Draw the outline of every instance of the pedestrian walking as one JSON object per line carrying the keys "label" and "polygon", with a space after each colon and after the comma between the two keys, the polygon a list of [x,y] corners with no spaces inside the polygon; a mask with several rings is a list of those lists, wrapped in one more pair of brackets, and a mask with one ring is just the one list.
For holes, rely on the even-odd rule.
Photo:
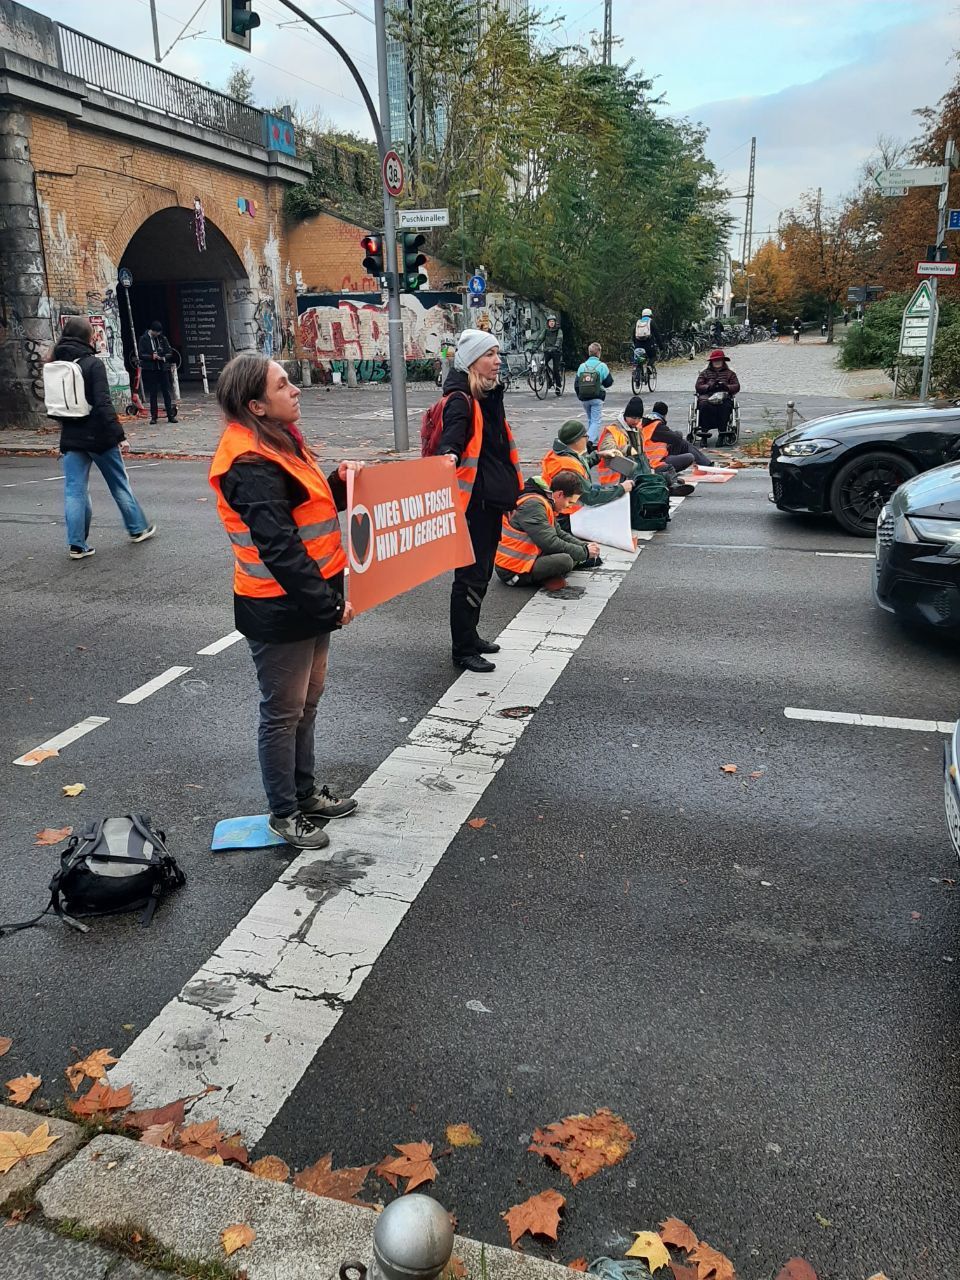
{"label": "pedestrian walking", "polygon": [[149,395],[151,418],[151,425],[158,422],[158,393],[162,395],[167,420],[171,423],[177,422],[177,411],[172,401],[172,389],[170,367],[175,358],[173,350],[163,331],[161,322],[155,319],[139,340],[138,351],[143,378],[144,389]]}
{"label": "pedestrian walking", "polygon": [[588,346],[588,358],[578,368],[574,384],[574,389],[585,410],[588,437],[595,442],[601,422],[603,403],[606,397],[606,390],[613,385],[613,378],[608,367],[601,359],[602,349],[600,343],[594,342]]}
{"label": "pedestrian walking", "polygon": [[364,464],[344,461],[326,477],[298,429],[300,392],[279,363],[253,351],[231,359],[220,374],[216,395],[226,424],[208,474],[234,555],[234,612],[236,628],[245,636],[252,655],[261,694],[257,753],[270,810],[268,826],[278,839],[300,849],[323,849],[330,841],[320,821],[350,816],[357,808],[356,799],[336,797],[326,785],[316,787],[315,721],[326,678],[331,634],[354,618],[344,593],[345,556],[337,512],[346,508],[346,476]]}
{"label": "pedestrian walking", "polygon": [[450,603],[450,620],[453,660],[459,667],[477,673],[489,673],[496,668],[487,656],[499,652],[499,645],[481,638],[478,629],[481,608],[493,571],[504,514],[513,510],[523,485],[516,446],[504,410],[504,386],[499,382],[500,352],[496,337],[479,329],[466,329],[459,335],[453,369],[443,386],[442,431],[437,452],[454,456],[458,482],[476,562],[455,570]]}
{"label": "pedestrian walking", "polygon": [[81,371],[85,398],[90,411],[86,415],[59,418],[61,429],[59,447],[63,458],[66,537],[70,559],[81,560],[96,554],[88,541],[93,509],[89,491],[89,475],[92,464],[100,471],[117,506],[131,540],[137,543],[149,540],[156,532],[133,493],[121,453],[126,436],[111,400],[105,364],[95,353],[93,328],[85,316],[70,316],[65,320],[60,338],[50,354],[50,361],[67,361],[76,363]]}

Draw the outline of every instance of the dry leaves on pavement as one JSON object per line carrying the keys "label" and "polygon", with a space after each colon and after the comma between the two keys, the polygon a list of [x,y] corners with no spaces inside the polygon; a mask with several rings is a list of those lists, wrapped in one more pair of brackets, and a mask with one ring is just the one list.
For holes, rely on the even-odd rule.
{"label": "dry leaves on pavement", "polygon": [[405,1194],[424,1184],[436,1180],[437,1170],[431,1159],[433,1148],[432,1144],[422,1141],[395,1145],[398,1156],[386,1156],[376,1167],[374,1172],[397,1190],[399,1178],[408,1178],[407,1184],[404,1189]]}
{"label": "dry leaves on pavement", "polygon": [[509,1209],[501,1215],[505,1221],[509,1230],[511,1245],[515,1245],[518,1240],[526,1233],[543,1236],[552,1241],[556,1241],[559,1227],[560,1213],[566,1202],[565,1197],[555,1190],[548,1189]]}
{"label": "dry leaves on pavement", "polygon": [[735,1280],[735,1268],[730,1259],[704,1241],[700,1241],[696,1248],[689,1253],[688,1260],[696,1264],[698,1280]]}
{"label": "dry leaves on pavement", "polygon": [[41,1085],[41,1077],[28,1074],[7,1081],[6,1086],[10,1092],[10,1096],[7,1101],[19,1105],[26,1103],[32,1095]]}
{"label": "dry leaves on pavement", "polygon": [[736,774],[738,770],[738,766],[735,764],[724,764],[720,766],[721,771],[727,774]]}
{"label": "dry leaves on pavement", "polygon": [[132,1101],[132,1085],[126,1085],[116,1090],[104,1082],[98,1081],[91,1086],[87,1093],[77,1099],[66,1099],[66,1105],[72,1113],[79,1116],[88,1117],[112,1111],[122,1110],[128,1107]]}
{"label": "dry leaves on pavement", "polygon": [[[364,1206],[368,1203],[357,1198],[359,1191],[373,1165],[332,1169],[332,1153],[328,1153],[316,1162],[296,1175],[293,1180],[295,1186],[315,1194],[332,1198],[356,1205]],[[418,1184],[411,1179],[406,1190]],[[424,1146],[427,1144],[406,1144],[410,1146]],[[397,1171],[403,1176],[410,1176],[404,1171]],[[391,1184],[396,1187],[395,1181]]]}
{"label": "dry leaves on pavement", "polygon": [[100,1081],[104,1080],[107,1067],[116,1063],[118,1059],[114,1057],[109,1049],[103,1048],[94,1051],[85,1058],[67,1067],[65,1073],[72,1089],[76,1092],[85,1078]]}
{"label": "dry leaves on pavement", "polygon": [[4,1174],[21,1161],[45,1151],[59,1139],[59,1135],[50,1135],[48,1122],[43,1122],[29,1134],[18,1131],[0,1131],[0,1174]]}
{"label": "dry leaves on pavement", "polygon": [[663,1241],[658,1233],[651,1231],[634,1232],[635,1240],[626,1253],[626,1258],[640,1258],[646,1263],[648,1270],[652,1273],[665,1266],[670,1266],[671,1262],[669,1253]]}
{"label": "dry leaves on pavement", "polygon": [[55,845],[66,839],[72,834],[73,830],[72,826],[57,829],[48,827],[44,828],[36,833],[35,845],[40,846],[50,846]]}
{"label": "dry leaves on pavement", "polygon": [[66,784],[62,787],[63,795],[70,797],[76,797],[86,790],[86,784],[82,783]]}
{"label": "dry leaves on pavement", "polygon": [[241,1248],[248,1247],[252,1244],[256,1237],[256,1231],[246,1223],[238,1223],[227,1227],[221,1233],[221,1242],[227,1257]]}
{"label": "dry leaves on pavement", "polygon": [[160,1107],[127,1112],[122,1121],[126,1127],[144,1131],[152,1127],[170,1122],[176,1129],[184,1124],[187,1105],[198,1101],[210,1093],[219,1091],[219,1086],[209,1085],[198,1094],[183,1097]]}
{"label": "dry leaves on pavement", "polygon": [[22,758],[24,764],[38,764],[47,759],[56,757],[60,754],[57,750],[49,748],[37,748],[25,754]]}
{"label": "dry leaves on pavement", "polygon": [[254,1175],[263,1179],[282,1183],[287,1182],[290,1176],[290,1167],[278,1157],[271,1155],[267,1155],[259,1159],[250,1165],[249,1172]]}
{"label": "dry leaves on pavement", "polygon": [[478,817],[468,820],[467,825],[474,829],[481,829],[486,825],[488,820],[482,817]]}
{"label": "dry leaves on pavement", "polygon": [[570,1178],[574,1185],[608,1167],[619,1163],[628,1154],[636,1136],[623,1120],[608,1108],[602,1108],[590,1116],[578,1114],[534,1131],[533,1140],[528,1150],[545,1157]]}
{"label": "dry leaves on pavement", "polygon": [[586,1257],[578,1257],[567,1264],[568,1268],[573,1271],[585,1273],[588,1269],[589,1264]]}
{"label": "dry leaves on pavement", "polygon": [[453,1148],[478,1146],[482,1144],[482,1138],[467,1122],[447,1125],[445,1132],[446,1141]]}
{"label": "dry leaves on pavement", "polygon": [[819,1280],[812,1266],[805,1260],[797,1256],[788,1260],[777,1276],[775,1280]]}
{"label": "dry leaves on pavement", "polygon": [[660,1224],[659,1234],[665,1244],[688,1253],[697,1247],[699,1242],[697,1234],[683,1221],[675,1217],[670,1217]]}
{"label": "dry leaves on pavement", "polygon": [[13,1043],[12,1038],[0,1036],[0,1057],[4,1056],[9,1050]]}

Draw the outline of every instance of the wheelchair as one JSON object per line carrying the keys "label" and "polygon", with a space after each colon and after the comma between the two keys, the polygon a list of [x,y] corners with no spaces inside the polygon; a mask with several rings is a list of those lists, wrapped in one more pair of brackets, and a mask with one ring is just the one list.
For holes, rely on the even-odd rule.
{"label": "wheelchair", "polygon": [[[713,428],[701,431],[699,421],[699,412],[696,395],[691,402],[688,412],[688,427],[686,438],[688,442],[696,442],[702,447],[706,447]],[[733,402],[733,409],[725,430],[717,433],[717,447],[735,444],[739,440],[740,428],[740,409],[738,401],[734,397]]]}

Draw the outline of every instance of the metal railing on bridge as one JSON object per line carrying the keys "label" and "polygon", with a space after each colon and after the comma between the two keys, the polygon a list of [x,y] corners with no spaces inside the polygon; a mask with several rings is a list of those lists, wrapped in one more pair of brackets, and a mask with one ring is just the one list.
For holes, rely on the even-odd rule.
{"label": "metal railing on bridge", "polygon": [[60,43],[62,70],[109,94],[178,119],[258,145],[263,145],[263,113],[258,109],[205,86],[181,77],[143,60],[118,50],[69,27],[57,23]]}

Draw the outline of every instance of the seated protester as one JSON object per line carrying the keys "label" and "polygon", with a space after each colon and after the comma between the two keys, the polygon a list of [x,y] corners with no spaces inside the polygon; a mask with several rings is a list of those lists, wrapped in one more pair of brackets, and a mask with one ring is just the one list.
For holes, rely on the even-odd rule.
{"label": "seated protester", "polygon": [[587,429],[583,423],[577,420],[569,420],[562,425],[552,448],[544,457],[541,464],[541,475],[548,487],[552,489],[552,482],[557,473],[566,470],[573,471],[581,480],[581,490],[578,501],[568,505],[567,514],[583,506],[599,506],[615,500],[630,492],[633,487],[632,481],[627,480],[616,483],[597,484],[592,481],[590,469],[598,463],[601,455],[596,451],[588,451]]}
{"label": "seated protester", "polygon": [[555,474],[549,485],[540,477],[528,479],[513,512],[504,515],[501,539],[495,558],[495,573],[506,585],[535,586],[552,579],[561,579],[575,568],[595,568],[601,565],[598,544],[583,542],[558,524],[557,520],[580,495],[582,478],[574,471],[562,470]]}
{"label": "seated protester", "polygon": [[649,473],[651,469],[644,452],[640,423],[644,413],[642,398],[634,396],[629,401],[624,411],[620,413],[614,421],[603,425],[598,442],[599,458],[597,465],[597,477],[600,485],[620,483],[624,477],[613,465],[605,454],[611,450],[625,458],[634,462],[641,473]]}
{"label": "seated protester", "polygon": [[715,460],[679,433],[669,428],[666,421],[669,410],[666,402],[656,401],[653,406],[651,413],[643,417],[643,432],[648,433],[652,442],[666,444],[668,451],[668,462],[678,472],[684,470],[695,463],[703,467],[714,467]]}

